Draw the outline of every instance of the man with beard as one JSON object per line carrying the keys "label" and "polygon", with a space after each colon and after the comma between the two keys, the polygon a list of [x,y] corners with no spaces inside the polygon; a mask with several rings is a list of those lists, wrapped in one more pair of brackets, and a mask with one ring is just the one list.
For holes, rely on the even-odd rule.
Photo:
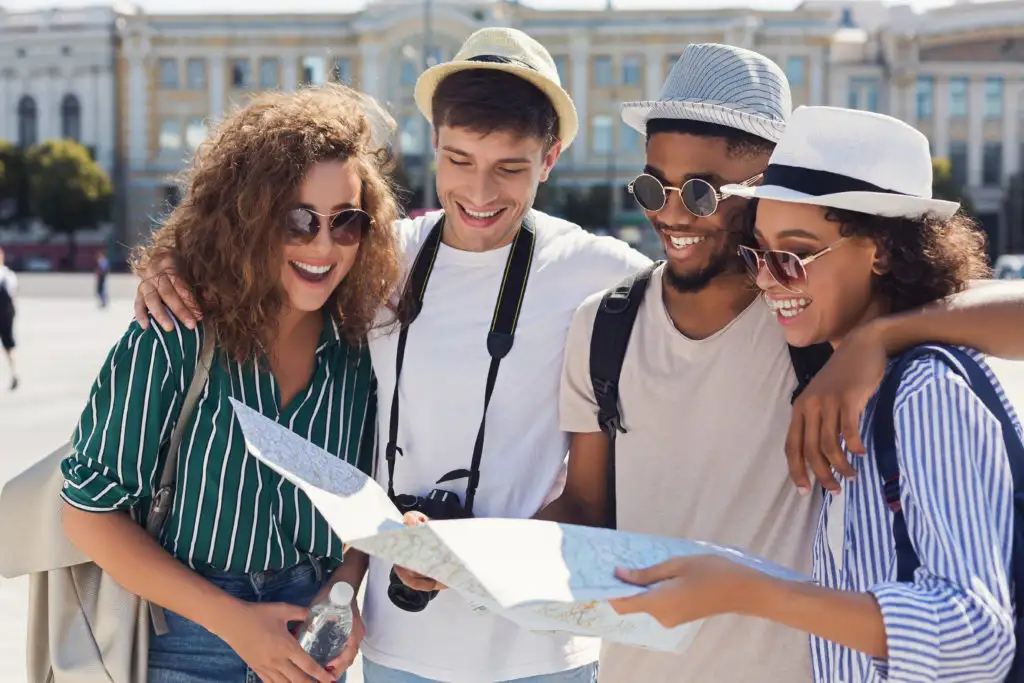
{"label": "man with beard", "polygon": [[[786,312],[772,310],[759,298],[736,253],[751,203],[719,193],[723,184],[758,184],[791,112],[789,86],[783,73],[768,57],[736,47],[705,44],[689,46],[671,71],[658,101],[624,103],[623,121],[647,136],[646,167],[628,187],[663,241],[666,260],[618,288],[593,295],[576,311],[567,340],[560,403],[560,427],[572,435],[567,480],[562,495],[538,514],[541,519],[595,526],[612,526],[625,531],[705,541],[736,547],[809,575],[820,488],[792,485],[784,454],[800,355],[790,353],[776,316],[784,321]],[[601,683],[811,681],[808,637],[765,621],[722,616],[705,622],[685,654],[663,653],[606,643],[600,659]],[[987,343],[1006,330],[993,315],[972,326],[942,310],[889,321],[882,347],[891,352],[935,338],[972,335],[996,354],[1008,352]],[[885,366],[884,357],[856,364],[869,377]],[[622,424],[608,424],[608,394]],[[821,429],[821,436],[838,440],[838,429]],[[619,341],[618,369],[605,367],[616,360],[615,339]]]}

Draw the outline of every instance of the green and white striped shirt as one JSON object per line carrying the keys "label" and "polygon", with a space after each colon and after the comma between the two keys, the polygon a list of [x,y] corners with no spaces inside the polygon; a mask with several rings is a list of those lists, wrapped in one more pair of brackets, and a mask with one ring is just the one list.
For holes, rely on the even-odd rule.
{"label": "green and white striped shirt", "polygon": [[[342,545],[304,493],[249,455],[228,398],[233,397],[370,474],[375,450],[375,380],[366,346],[350,347],[332,321],[325,324],[310,384],[282,410],[276,379],[253,361],[241,364],[217,353],[208,381],[184,434],[177,467],[177,489],[174,504],[162,531],[161,543],[168,551],[194,569],[208,568],[235,573],[279,569],[295,565],[308,555],[342,562]],[[202,342],[202,325],[192,331],[179,324],[170,334],[153,322],[145,331],[135,322],[112,350],[95,383],[72,440],[75,453],[61,464],[66,482],[62,497],[73,506],[93,513],[136,509],[144,518],[159,480],[159,468],[168,455],[170,437],[193,374]]]}

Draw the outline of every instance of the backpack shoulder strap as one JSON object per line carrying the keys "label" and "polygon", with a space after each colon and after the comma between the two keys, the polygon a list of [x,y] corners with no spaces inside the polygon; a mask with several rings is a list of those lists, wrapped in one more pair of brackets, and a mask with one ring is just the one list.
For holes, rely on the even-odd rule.
{"label": "backpack shoulder strap", "polygon": [[[932,357],[940,361],[963,378],[990,412],[1000,421],[1012,475],[1015,496],[1024,490],[1024,444],[993,383],[978,362],[963,350],[955,347],[930,344],[911,348],[895,359],[886,374],[876,396],[871,435],[875,461],[881,478],[887,505],[893,513],[893,532],[897,557],[897,581],[912,582],[914,572],[920,563],[911,541],[900,502],[899,467],[895,440],[895,402],[900,383],[906,371],[914,361],[926,357]],[[1017,561],[1024,548],[1021,544],[1021,529],[1014,528],[1013,577],[1015,586],[1024,586],[1024,562]]]}
{"label": "backpack shoulder strap", "polygon": [[615,529],[615,440],[618,432],[626,432],[620,416],[618,384],[624,359],[637,315],[653,273],[661,262],[656,262],[622,281],[603,296],[596,315],[590,342],[590,376],[598,408],[597,422],[599,427],[609,439],[608,490],[609,526]]}
{"label": "backpack shoulder strap", "polygon": [[797,347],[792,345],[788,347],[792,364],[797,380],[797,385],[791,397],[791,402],[795,401],[815,376],[831,358],[833,351],[832,346],[828,342],[805,347]]}

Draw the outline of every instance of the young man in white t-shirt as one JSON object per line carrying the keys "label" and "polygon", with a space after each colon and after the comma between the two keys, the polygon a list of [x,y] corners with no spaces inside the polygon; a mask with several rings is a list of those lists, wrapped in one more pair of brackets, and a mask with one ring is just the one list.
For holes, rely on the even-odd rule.
{"label": "young man in white t-shirt", "polygon": [[[784,449],[797,378],[776,314],[755,293],[737,255],[749,202],[720,196],[718,189],[727,182],[757,184],[790,113],[790,93],[784,74],[770,59],[753,52],[723,45],[689,45],[669,75],[660,100],[623,104],[623,120],[647,136],[647,167],[629,187],[662,239],[668,261],[653,271],[632,324],[617,386],[623,430],[614,441],[614,498],[609,493],[610,447],[598,423],[599,406],[591,377],[592,335],[605,292],[594,294],[577,310],[567,340],[560,408],[561,427],[572,434],[567,481],[562,495],[537,516],[546,519],[599,526],[609,524],[613,504],[617,529],[706,541],[737,547],[809,574],[813,536],[821,499],[818,487],[799,492],[790,480]],[[600,661],[602,683],[812,681],[807,635],[764,621],[725,616],[707,620],[686,653],[671,654],[606,643]],[[998,319],[1021,307],[1018,303],[989,308],[980,326],[966,330],[959,313],[930,312],[888,321],[880,348],[890,351],[929,340],[964,344],[968,335],[999,354],[1022,344],[996,339]]]}
{"label": "young man in white t-shirt", "polygon": [[[433,258],[422,308],[407,332],[400,381],[396,381],[400,333],[391,327],[371,336],[370,349],[378,384],[379,443],[378,481],[399,495],[426,496],[437,487],[458,495],[465,505],[466,478],[437,484],[446,473],[470,467],[484,409],[484,392],[489,372],[488,334],[509,256],[525,218],[530,217],[535,238],[512,347],[500,364],[488,410],[473,511],[475,516],[525,518],[534,515],[561,484],[569,436],[559,428],[557,406],[565,338],[574,312],[587,296],[650,264],[650,260],[614,238],[594,236],[577,226],[531,209],[538,187],[578,131],[577,116],[568,94],[561,88],[553,58],[538,42],[513,29],[489,28],[471,35],[453,61],[425,71],[416,85],[416,102],[433,124],[437,154],[437,191],[443,210],[395,225],[408,274],[426,241]],[[492,614],[476,612],[453,591],[441,590],[419,613],[401,609],[389,596],[392,567],[371,557],[362,616],[367,629],[362,644],[365,683],[493,683],[595,683],[599,641],[568,635],[530,632]],[[162,323],[164,301],[187,324],[192,315],[163,273],[153,271],[140,286],[136,313],[141,325],[148,319],[147,306]],[[396,383],[400,409],[395,424],[394,478],[390,483],[387,458]],[[414,588],[437,589],[434,581],[398,570]],[[445,221],[434,252],[428,239],[441,218]]]}

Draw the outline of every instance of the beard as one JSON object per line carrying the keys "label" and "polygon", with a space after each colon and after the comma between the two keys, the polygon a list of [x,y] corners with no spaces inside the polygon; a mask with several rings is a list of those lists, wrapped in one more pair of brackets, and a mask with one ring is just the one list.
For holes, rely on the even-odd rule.
{"label": "beard", "polygon": [[695,293],[703,290],[717,278],[723,275],[732,275],[742,272],[742,264],[737,254],[738,247],[742,242],[742,236],[735,232],[729,231],[719,235],[710,236],[712,240],[721,241],[721,246],[712,253],[706,265],[695,271],[685,272],[680,272],[672,268],[671,262],[666,262],[664,273],[664,280],[671,288],[681,293]]}

